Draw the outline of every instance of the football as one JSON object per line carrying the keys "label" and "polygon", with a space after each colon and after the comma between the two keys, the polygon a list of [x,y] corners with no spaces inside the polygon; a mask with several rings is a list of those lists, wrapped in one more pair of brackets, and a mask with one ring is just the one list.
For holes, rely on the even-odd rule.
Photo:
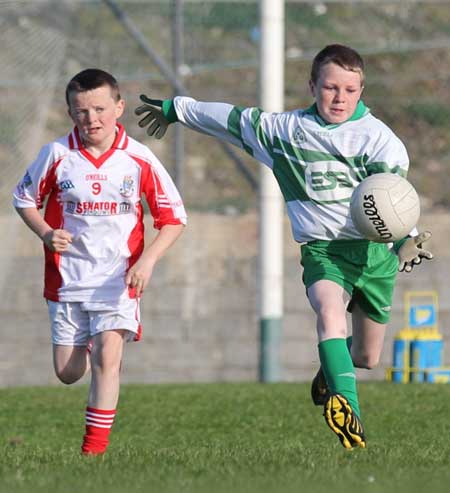
{"label": "football", "polygon": [[418,195],[415,189],[406,179],[391,173],[377,173],[366,178],[357,186],[352,195],[350,205],[351,217],[355,227],[362,236],[375,242],[386,243],[399,240],[408,235],[418,222],[420,214],[420,203]]}

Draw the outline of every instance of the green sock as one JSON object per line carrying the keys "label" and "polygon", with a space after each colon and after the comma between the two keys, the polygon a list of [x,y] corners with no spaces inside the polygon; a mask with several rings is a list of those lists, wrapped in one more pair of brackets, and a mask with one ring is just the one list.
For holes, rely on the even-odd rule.
{"label": "green sock", "polygon": [[360,412],[356,386],[356,380],[355,371],[346,341],[345,339],[329,339],[319,343],[319,355],[323,371],[329,388],[332,393],[338,393],[346,397],[356,415],[360,417]]}

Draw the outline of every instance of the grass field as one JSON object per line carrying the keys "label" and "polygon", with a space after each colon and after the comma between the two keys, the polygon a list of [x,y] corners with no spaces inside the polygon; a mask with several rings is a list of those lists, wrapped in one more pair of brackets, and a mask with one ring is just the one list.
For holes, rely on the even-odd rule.
{"label": "grass field", "polygon": [[323,492],[447,492],[450,479],[450,385],[399,385],[384,383],[362,383],[359,387],[368,444],[367,450],[345,451],[326,425],[319,409],[311,405],[308,384],[249,384],[165,385],[123,385],[117,420],[113,428],[109,451],[104,457],[83,457],[78,453],[83,429],[83,411],[87,389],[83,386],[70,387],[14,388],[0,390],[0,423],[1,437],[0,492],[126,492],[236,492],[240,491]]}

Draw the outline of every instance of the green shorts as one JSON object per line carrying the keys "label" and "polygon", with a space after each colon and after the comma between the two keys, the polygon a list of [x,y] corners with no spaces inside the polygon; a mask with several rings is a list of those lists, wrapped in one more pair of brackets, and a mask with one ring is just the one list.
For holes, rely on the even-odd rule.
{"label": "green shorts", "polygon": [[347,309],[350,313],[356,302],[370,319],[383,324],[389,322],[393,293],[398,267],[398,256],[389,250],[387,245],[363,240],[318,241],[310,242],[301,246],[301,263],[304,268],[303,281],[307,289],[318,280],[331,280],[342,286],[352,298]]}

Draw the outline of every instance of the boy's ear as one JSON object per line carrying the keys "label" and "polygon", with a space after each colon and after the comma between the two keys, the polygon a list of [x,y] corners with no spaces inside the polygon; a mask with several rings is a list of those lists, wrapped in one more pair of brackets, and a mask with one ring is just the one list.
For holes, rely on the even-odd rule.
{"label": "boy's ear", "polygon": [[312,80],[310,78],[309,83],[309,87],[312,95],[314,96],[314,84]]}
{"label": "boy's ear", "polygon": [[117,102],[116,107],[116,117],[117,119],[121,117],[124,112],[125,106],[125,101],[122,99],[121,99]]}

